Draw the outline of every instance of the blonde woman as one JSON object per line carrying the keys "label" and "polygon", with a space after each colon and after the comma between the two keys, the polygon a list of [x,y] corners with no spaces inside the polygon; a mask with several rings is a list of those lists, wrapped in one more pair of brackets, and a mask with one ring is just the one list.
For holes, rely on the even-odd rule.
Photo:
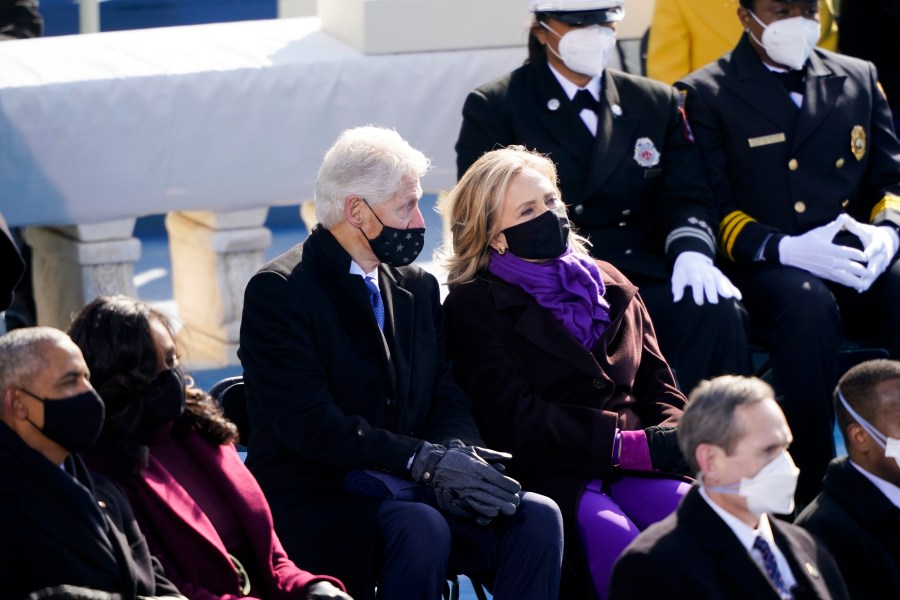
{"label": "blonde woman", "polygon": [[662,474],[687,468],[677,448],[674,428],[685,401],[660,350],[645,306],[633,285],[610,264],[589,258],[583,239],[572,231],[557,187],[555,166],[545,157],[515,146],[486,153],[471,166],[445,200],[444,211],[450,225],[452,248],[443,252],[450,291],[445,303],[448,349],[454,361],[456,379],[473,399],[476,420],[487,444],[513,454],[508,472],[529,489],[551,496],[561,507],[566,528],[567,571],[561,598],[605,597],[609,572],[616,557],[640,530],[671,512],[690,485],[683,478]]}

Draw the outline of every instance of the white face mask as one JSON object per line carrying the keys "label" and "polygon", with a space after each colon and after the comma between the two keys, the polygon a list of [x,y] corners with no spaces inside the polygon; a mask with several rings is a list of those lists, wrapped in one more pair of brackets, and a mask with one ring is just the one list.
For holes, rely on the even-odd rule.
{"label": "white face mask", "polygon": [[800,471],[795,465],[789,453],[785,450],[774,459],[760,469],[752,478],[742,478],[739,484],[733,484],[722,486],[705,486],[707,490],[716,492],[740,495],[746,497],[748,510],[758,516],[768,512],[780,514],[790,514],[794,509],[794,495]]}
{"label": "white face mask", "polygon": [[[594,77],[601,75],[611,57],[616,41],[616,32],[611,28],[598,25],[593,25],[571,30],[561,36],[558,46],[560,50],[558,54],[547,44],[547,48],[561,59],[568,68],[577,73]],[[541,26],[559,36],[555,31],[544,22],[540,22]]]}
{"label": "white face mask", "polygon": [[753,12],[747,11],[764,29],[761,41],[753,37],[766,51],[769,57],[776,62],[796,70],[802,68],[819,39],[820,33],[820,27],[817,21],[801,17],[794,17],[775,21],[766,26]]}
{"label": "white face mask", "polygon": [[897,463],[900,468],[900,439],[890,438],[884,435],[852,409],[839,388],[837,392],[839,400],[851,416],[874,440],[877,444],[885,450],[885,456],[888,458],[893,458]]}

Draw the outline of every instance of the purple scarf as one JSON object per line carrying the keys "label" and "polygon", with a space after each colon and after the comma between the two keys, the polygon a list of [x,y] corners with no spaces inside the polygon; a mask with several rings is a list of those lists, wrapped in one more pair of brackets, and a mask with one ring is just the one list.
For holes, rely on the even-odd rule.
{"label": "purple scarf", "polygon": [[519,287],[534,297],[538,304],[550,311],[559,322],[581,343],[590,350],[601,337],[610,321],[608,303],[603,297],[605,290],[600,271],[595,262],[587,256],[574,252],[570,246],[561,256],[544,263],[528,262],[509,253],[501,254],[493,250],[487,267],[490,272],[501,279]]}

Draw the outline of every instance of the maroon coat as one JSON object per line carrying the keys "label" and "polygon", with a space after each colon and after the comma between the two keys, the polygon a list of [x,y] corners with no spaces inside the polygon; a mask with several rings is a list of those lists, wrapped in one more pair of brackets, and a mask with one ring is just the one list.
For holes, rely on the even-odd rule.
{"label": "maroon coat", "polygon": [[549,496],[559,504],[565,523],[566,557],[562,597],[589,597],[591,586],[578,539],[577,507],[586,482],[611,475],[615,429],[634,430],[657,424],[676,424],[686,403],[659,348],[647,310],[635,287],[609,263],[598,261],[606,288],[605,297],[610,305],[610,325],[590,352],[525,291],[484,272],[475,281],[453,288],[445,301],[446,337],[456,380],[473,399],[476,422],[488,447],[513,453],[507,474],[519,480],[525,489]]}
{"label": "maroon coat", "polygon": [[[222,541],[209,519],[189,494],[151,453],[149,466],[138,476],[123,474],[122,470],[95,456],[86,457],[91,469],[101,472],[121,486],[129,499],[152,552],[162,563],[168,576],[183,594],[194,600],[235,600],[241,597],[238,577]],[[246,567],[257,575],[249,596],[269,600],[303,600],[306,595],[306,588],[312,581],[327,580],[343,589],[342,584],[334,578],[314,575],[297,567],[287,556],[273,528],[272,515],[261,489],[232,446],[214,444],[191,429],[180,443],[187,454],[206,467],[208,475],[214,482],[222,502],[228,502],[236,513],[243,516],[242,526],[257,562]]]}
{"label": "maroon coat", "polygon": [[675,424],[686,401],[660,351],[645,305],[632,284],[609,263],[598,261],[604,280],[612,322],[590,353],[544,308],[539,305],[530,294],[487,273],[470,283],[455,287],[445,301],[448,351],[453,359],[456,380],[473,399],[476,421],[488,447],[513,453],[509,475],[519,479],[525,487],[548,495],[558,502],[565,518],[577,515],[577,502],[587,481],[610,475],[615,428],[634,430],[661,423]]}

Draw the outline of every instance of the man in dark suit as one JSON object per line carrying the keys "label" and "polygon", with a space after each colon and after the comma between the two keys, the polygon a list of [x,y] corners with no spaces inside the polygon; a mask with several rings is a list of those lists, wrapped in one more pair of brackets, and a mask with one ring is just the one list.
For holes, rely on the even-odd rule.
{"label": "man in dark suit", "polygon": [[88,381],[88,372],[80,350],[63,332],[49,328],[24,328],[0,336],[0,481],[4,482],[0,503],[0,573],[4,597],[21,598],[41,590],[45,597],[106,598],[101,592],[111,592],[119,598],[154,597],[185,600],[164,576],[158,562],[152,558],[125,497],[114,485],[99,477],[89,475],[77,452],[91,446],[103,425],[104,405]]}
{"label": "man in dark suit", "polygon": [[690,390],[701,379],[725,373],[750,373],[743,308],[739,303],[740,293],[714,265],[716,220],[701,160],[675,93],[669,86],[606,68],[605,60],[614,48],[616,25],[623,15],[623,0],[530,0],[535,16],[529,35],[529,58],[524,66],[470,93],[463,108],[463,123],[456,146],[459,177],[486,151],[516,143],[549,156],[557,165],[560,189],[572,221],[591,242],[591,254],[614,265],[638,286],[652,318],[661,348],[683,390]]}
{"label": "man in dark suit", "polygon": [[796,523],[818,536],[834,555],[853,598],[895,598],[900,587],[900,362],[891,360],[872,360],[854,367],[842,377],[835,391],[835,407],[849,456],[831,462],[825,477],[823,490],[799,516]]}
{"label": "man in dark suit", "polygon": [[900,266],[896,261],[900,218],[900,146],[893,132],[890,112],[871,63],[814,48],[818,30],[818,4],[814,1],[742,0],[737,15],[746,31],[734,51],[676,84],[684,91],[687,114],[703,154],[721,222],[718,245],[726,260],[724,269],[741,290],[759,342],[771,349],[774,385],[797,441],[792,451],[802,471],[796,501],[804,506],[818,493],[827,466],[834,454],[831,394],[837,379],[838,349],[844,334],[885,346],[893,357],[900,357]]}
{"label": "man in dark suit", "polygon": [[690,491],[674,514],[642,532],[623,553],[613,569],[610,598],[614,600],[654,598],[681,599],[844,599],[849,597],[836,563],[824,546],[803,529],[772,518],[770,513],[789,513],[793,508],[793,495],[798,473],[787,451],[793,437],[771,387],[759,379],[725,375],[702,383],[693,391],[679,425],[679,447],[698,476],[699,485]]}
{"label": "man in dark suit", "polygon": [[[244,369],[251,432],[247,462],[268,497],[278,532],[290,556],[301,565],[339,576],[356,600],[373,597],[373,582],[377,579],[379,599],[438,599],[447,571],[488,577],[498,598],[556,598],[561,567],[562,527],[558,506],[542,495],[519,493],[519,485],[486,462],[508,456],[478,447],[482,442],[471,413],[471,400],[454,384],[444,350],[443,317],[436,278],[411,264],[423,247],[425,222],[417,204],[422,194],[420,180],[430,162],[392,130],[362,127],[345,131],[326,155],[316,183],[316,215],[320,223],[305,241],[263,267],[250,281],[246,291],[239,353]],[[390,473],[427,501],[420,502],[355,495],[345,490],[345,475],[361,468]]]}

